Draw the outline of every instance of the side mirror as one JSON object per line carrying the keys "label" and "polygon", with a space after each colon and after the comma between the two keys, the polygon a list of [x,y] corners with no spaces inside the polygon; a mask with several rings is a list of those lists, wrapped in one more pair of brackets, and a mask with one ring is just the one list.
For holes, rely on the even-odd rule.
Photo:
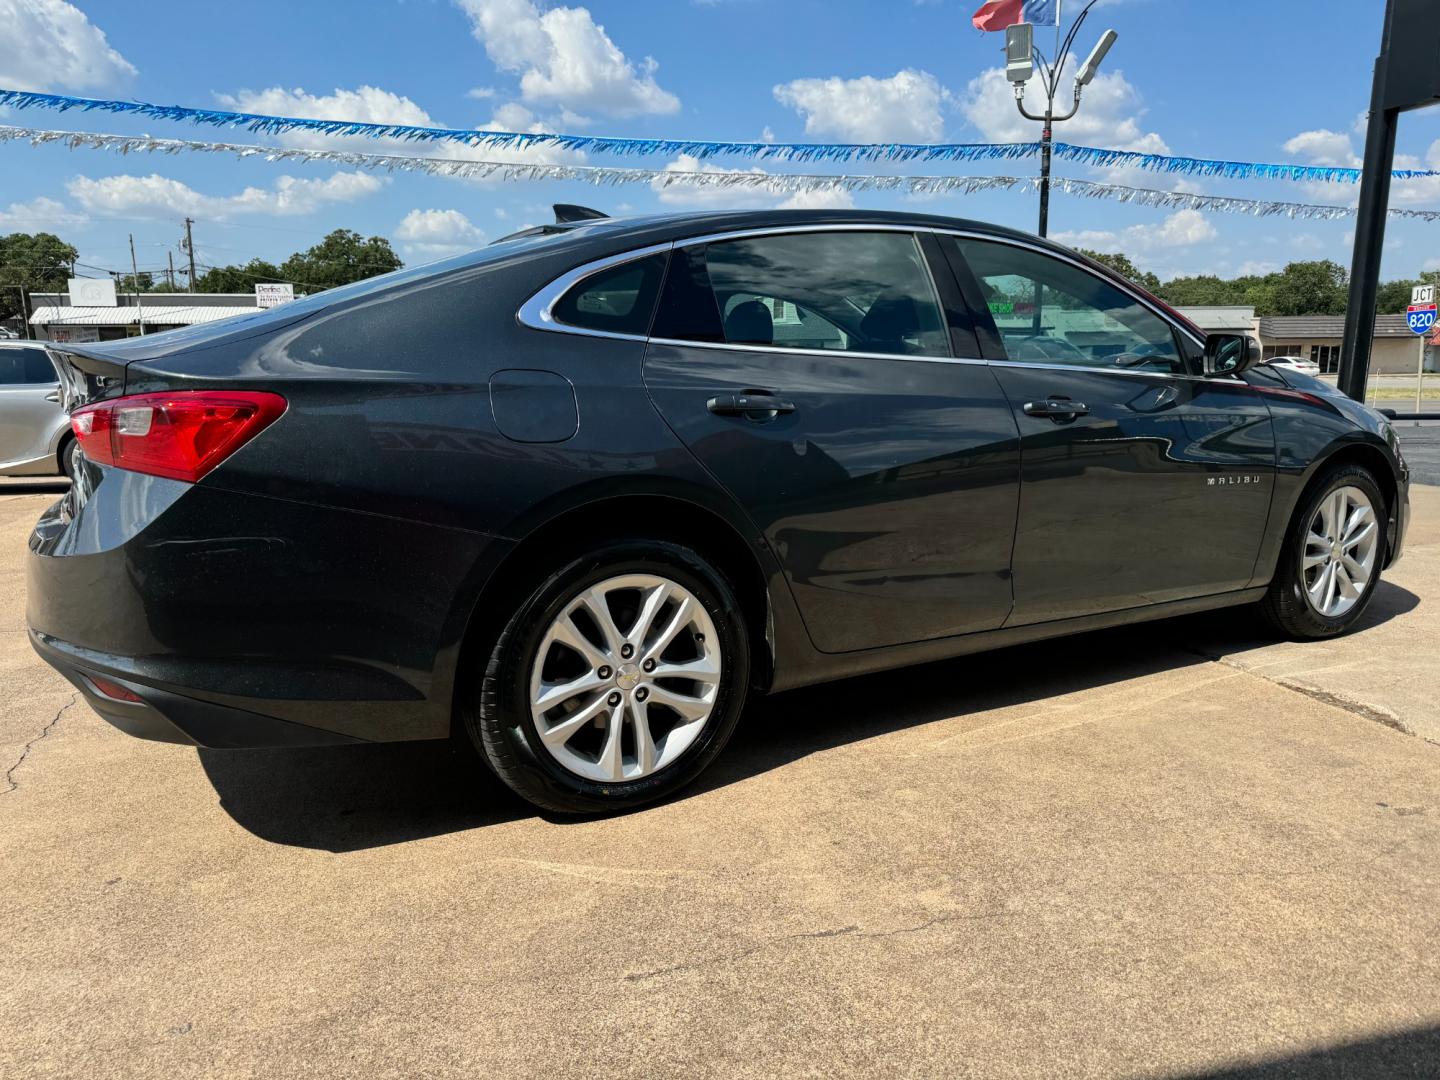
{"label": "side mirror", "polygon": [[1204,374],[1208,376],[1231,374],[1237,375],[1259,364],[1262,358],[1262,351],[1258,342],[1248,335],[1212,333],[1206,336],[1203,360]]}

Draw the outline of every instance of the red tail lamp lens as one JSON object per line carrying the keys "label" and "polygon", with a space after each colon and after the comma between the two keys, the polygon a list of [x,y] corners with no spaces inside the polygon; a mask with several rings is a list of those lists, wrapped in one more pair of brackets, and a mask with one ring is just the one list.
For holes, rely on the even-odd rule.
{"label": "red tail lamp lens", "polygon": [[144,699],[134,692],[119,684],[97,676],[89,676],[89,680],[93,687],[102,695],[113,700],[144,704]]}
{"label": "red tail lamp lens", "polygon": [[72,428],[86,457],[97,462],[147,474],[191,482],[199,480],[286,411],[285,398],[270,392],[197,390],[131,395],[85,406],[72,414]]}

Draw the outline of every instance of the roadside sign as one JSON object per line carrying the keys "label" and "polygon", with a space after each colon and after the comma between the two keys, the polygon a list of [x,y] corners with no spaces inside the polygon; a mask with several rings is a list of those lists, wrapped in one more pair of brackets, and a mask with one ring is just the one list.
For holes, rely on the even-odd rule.
{"label": "roadside sign", "polygon": [[255,288],[257,307],[262,309],[272,307],[294,299],[293,284],[266,284],[256,283]]}
{"label": "roadside sign", "polygon": [[1432,284],[1426,284],[1412,287],[1412,294],[1411,305],[1415,306],[1436,305],[1436,286]]}
{"label": "roadside sign", "polygon": [[1411,304],[1407,309],[1407,323],[1412,332],[1419,335],[1425,335],[1437,322],[1437,306],[1434,302],[1424,305]]}

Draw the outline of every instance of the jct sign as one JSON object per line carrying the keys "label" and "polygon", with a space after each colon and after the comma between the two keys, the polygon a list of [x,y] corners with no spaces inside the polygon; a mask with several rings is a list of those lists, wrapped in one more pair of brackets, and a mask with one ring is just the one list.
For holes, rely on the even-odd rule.
{"label": "jct sign", "polygon": [[1412,288],[1412,301],[1407,310],[1407,323],[1412,332],[1422,335],[1430,331],[1437,321],[1437,309],[1434,285],[1422,285]]}

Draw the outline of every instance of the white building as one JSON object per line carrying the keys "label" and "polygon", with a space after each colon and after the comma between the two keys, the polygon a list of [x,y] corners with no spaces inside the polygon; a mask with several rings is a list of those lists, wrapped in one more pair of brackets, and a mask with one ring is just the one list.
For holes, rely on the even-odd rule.
{"label": "white building", "polygon": [[160,332],[252,313],[289,298],[290,286],[257,286],[257,293],[118,293],[111,279],[72,279],[66,293],[35,293],[30,296],[32,311],[28,321],[36,337],[59,342],[97,342]]}

